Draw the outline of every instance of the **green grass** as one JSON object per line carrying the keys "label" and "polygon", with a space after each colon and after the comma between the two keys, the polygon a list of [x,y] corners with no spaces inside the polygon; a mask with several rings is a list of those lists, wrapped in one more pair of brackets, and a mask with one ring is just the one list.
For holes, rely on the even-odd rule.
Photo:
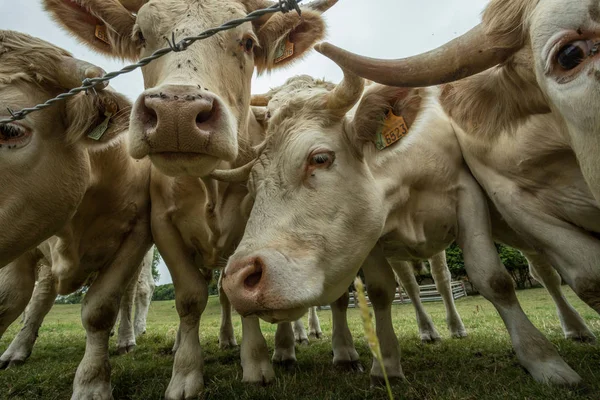
{"label": "green grass", "polygon": [[[444,339],[441,344],[425,345],[420,343],[412,305],[398,305],[393,308],[394,323],[401,345],[403,369],[408,382],[393,387],[395,398],[403,399],[600,399],[600,348],[594,345],[573,343],[564,339],[554,307],[547,293],[542,288],[518,292],[519,299],[532,322],[554,343],[565,360],[583,377],[585,384],[576,389],[551,387],[536,383],[520,366],[511,348],[509,337],[499,317],[490,303],[478,296],[457,300],[457,306],[470,336],[462,340],[450,339],[445,326],[445,313],[442,303],[425,304]],[[312,340],[309,347],[297,347],[298,368],[291,372],[276,368],[277,381],[267,387],[241,383],[242,371],[239,361],[239,350],[220,351],[218,347],[219,311],[218,298],[211,297],[201,323],[201,339],[205,360],[205,399],[386,399],[385,389],[370,388],[369,371],[371,359],[357,310],[349,310],[349,324],[366,373],[340,372],[331,366],[331,315],[329,311],[319,311],[324,337],[320,340]],[[69,399],[76,366],[84,353],[85,335],[81,326],[79,305],[56,305],[47,317],[32,355],[24,366],[0,372],[0,399]],[[148,319],[148,333],[138,340],[138,345],[133,353],[123,356],[115,355],[115,338],[111,338],[111,357],[113,394],[116,399],[161,399],[170,379],[173,357],[170,352],[179,325],[173,301],[152,303]],[[568,297],[596,335],[600,337],[600,318],[565,288]],[[0,341],[0,352],[6,348],[20,327],[15,323]],[[275,326],[263,323],[262,327],[271,351],[274,343]],[[241,324],[237,316],[234,320],[237,338],[241,342]]]}

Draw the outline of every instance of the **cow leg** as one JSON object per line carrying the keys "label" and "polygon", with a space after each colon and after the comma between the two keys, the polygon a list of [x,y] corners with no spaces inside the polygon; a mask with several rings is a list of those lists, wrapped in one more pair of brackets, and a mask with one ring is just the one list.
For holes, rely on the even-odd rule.
{"label": "cow leg", "polygon": [[363,368],[360,362],[359,357],[353,342],[353,338],[348,326],[347,319],[347,311],[349,303],[349,293],[345,292],[338,300],[331,304],[332,318],[332,336],[333,362],[334,366],[338,367],[345,370],[353,370],[362,372]]}
{"label": "cow leg", "polygon": [[120,355],[128,353],[134,349],[136,345],[136,343],[132,319],[133,304],[136,292],[137,279],[133,278],[130,282],[125,291],[120,301],[120,307],[118,315],[119,317],[119,322],[117,346],[117,350]]}
{"label": "cow leg", "polygon": [[[404,380],[400,359],[400,347],[392,323],[392,304],[395,296],[396,284],[391,266],[388,262],[379,244],[376,244],[363,265],[363,269],[366,279],[368,295],[374,310],[376,325],[376,332],[380,345],[384,366],[390,381]],[[378,385],[385,384],[384,376],[379,361],[374,358],[370,374],[371,382]]]}
{"label": "cow leg", "polygon": [[[294,321],[292,326],[293,328],[293,332],[296,343],[306,346],[310,345],[309,344],[308,336],[302,320],[303,319],[299,319],[295,321]],[[312,307],[308,308],[311,309]]]}
{"label": "cow leg", "polygon": [[266,384],[271,382],[274,378],[275,374],[269,358],[269,353],[266,342],[260,329],[259,319],[256,317],[242,317],[242,329],[241,362],[243,370],[243,382],[258,383]]}
{"label": "cow leg", "polygon": [[149,308],[156,285],[152,273],[153,251],[148,253],[144,260],[141,273],[136,287],[135,304],[134,331],[136,338],[146,333],[146,324]]}
{"label": "cow leg", "polygon": [[462,338],[467,336],[467,333],[460,316],[456,308],[451,286],[451,277],[449,269],[446,262],[446,256],[445,252],[440,252],[432,257],[429,261],[431,268],[431,274],[434,280],[437,290],[440,294],[446,309],[446,316],[447,326],[453,338]]}
{"label": "cow leg", "polygon": [[22,328],[17,334],[7,349],[0,358],[0,369],[8,368],[23,364],[30,355],[38,335],[38,331],[44,318],[53,305],[56,297],[56,291],[55,282],[52,276],[50,266],[45,265],[41,265],[38,274],[38,284],[36,285],[27,308],[27,313],[24,319]]}
{"label": "cow leg", "polygon": [[420,335],[422,342],[435,342],[441,340],[441,336],[436,329],[432,319],[426,311],[420,299],[420,293],[419,286],[414,275],[414,270],[410,262],[400,261],[396,263],[395,262],[393,267],[402,285],[415,308],[417,321]]}
{"label": "cow leg", "polygon": [[119,308],[121,299],[130,283],[135,280],[141,262],[151,243],[150,234],[147,221],[140,220],[122,244],[112,263],[99,272],[85,296],[82,305],[82,320],[86,333],[86,347],[84,356],[78,367],[74,378],[72,399],[111,399],[110,370],[109,355],[108,351],[110,331],[114,325]]}
{"label": "cow leg", "polygon": [[589,329],[582,318],[566,299],[561,289],[561,278],[557,271],[543,258],[535,254],[528,254],[526,257],[529,264],[530,274],[547,289],[550,295],[554,301],[557,309],[557,312],[565,337],[570,340],[586,342],[595,342],[596,337]]}
{"label": "cow leg", "polygon": [[177,331],[177,332],[173,347],[172,348],[172,352],[174,355],[177,351],[178,350],[181,338],[181,329],[179,325]]}
{"label": "cow leg", "polygon": [[31,298],[35,283],[36,265],[39,259],[39,255],[35,250],[26,253],[7,265],[0,269],[0,339],[8,327],[22,314]]}
{"label": "cow leg", "polygon": [[492,302],[502,318],[509,332],[515,352],[522,365],[526,368],[536,381],[559,384],[575,384],[581,381],[580,376],[567,365],[550,342],[537,330],[524,313],[517,299],[512,279],[499,259],[491,234],[490,219],[486,200],[479,186],[468,172],[464,171],[461,177],[462,186],[458,193],[458,231],[457,242],[463,251],[466,271],[474,284],[485,298]]}
{"label": "cow leg", "polygon": [[273,363],[281,365],[289,369],[295,365],[297,361],[295,354],[295,341],[293,328],[290,322],[278,323],[275,338],[275,350],[272,359]]}
{"label": "cow leg", "polygon": [[207,280],[200,270],[194,263],[178,232],[171,225],[166,218],[153,218],[152,230],[155,243],[170,272],[175,289],[175,302],[180,321],[178,332],[171,380],[165,394],[165,398],[177,400],[191,398],[198,396],[204,388],[203,375],[203,361],[199,336],[200,317],[206,306],[208,298],[208,284]]}
{"label": "cow leg", "polygon": [[309,308],[308,327],[309,325],[309,336],[318,339],[322,338],[322,331],[321,329],[316,306],[314,306]]}
{"label": "cow leg", "polygon": [[237,342],[236,340],[232,322],[232,307],[226,295],[221,286],[222,274],[220,274],[218,282],[219,297],[221,308],[221,323],[219,335],[219,345],[221,349],[225,349],[235,347],[237,347]]}

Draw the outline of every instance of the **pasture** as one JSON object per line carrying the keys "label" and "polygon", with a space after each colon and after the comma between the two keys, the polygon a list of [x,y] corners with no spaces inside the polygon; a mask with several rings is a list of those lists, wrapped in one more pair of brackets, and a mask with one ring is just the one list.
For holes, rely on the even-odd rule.
{"label": "pasture", "polygon": [[[518,291],[518,296],[525,311],[534,324],[554,343],[565,360],[583,377],[585,384],[577,388],[548,387],[534,382],[520,366],[512,351],[508,335],[493,306],[479,295],[457,300],[457,306],[470,336],[463,340],[450,339],[445,326],[445,311],[442,303],[427,303],[426,306],[444,339],[438,344],[420,344],[413,307],[405,304],[393,306],[394,325],[400,340],[403,367],[407,381],[392,387],[396,399],[600,399],[600,346],[564,340],[551,298],[544,289]],[[331,311],[318,311],[324,336],[321,340],[312,339],[308,347],[297,347],[298,365],[292,370],[276,369],[277,381],[269,386],[246,385],[241,382],[242,371],[239,361],[239,349],[220,351],[217,340],[220,321],[220,311],[217,297],[211,297],[201,320],[201,340],[205,361],[205,399],[386,399],[385,389],[371,388],[368,372],[371,362],[358,311],[354,309],[349,310],[349,322],[365,373],[337,371],[331,366]],[[0,399],[69,399],[75,370],[84,352],[85,334],[80,321],[80,307],[76,305],[55,305],[39,332],[39,339],[32,355],[25,365],[0,372]],[[179,323],[173,301],[153,302],[149,312],[147,333],[138,340],[138,345],[134,352],[123,356],[116,355],[115,337],[111,338],[110,348],[112,371],[113,395],[115,399],[161,399],[170,379],[173,358],[171,350]],[[600,318],[564,286],[568,298],[581,314],[595,334],[600,337]],[[4,351],[20,327],[16,322],[0,341],[0,351]],[[272,351],[275,327],[262,322],[262,330]],[[236,315],[234,321],[237,339],[241,344],[241,323]]]}

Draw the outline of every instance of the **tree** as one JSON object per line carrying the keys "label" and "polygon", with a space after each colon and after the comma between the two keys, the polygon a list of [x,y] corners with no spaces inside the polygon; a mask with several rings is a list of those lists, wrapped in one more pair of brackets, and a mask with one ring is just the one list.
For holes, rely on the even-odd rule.
{"label": "tree", "polygon": [[156,246],[154,246],[154,251],[152,265],[152,275],[155,282],[158,282],[160,278],[160,274],[158,269],[158,265],[161,259],[162,259],[160,254]]}

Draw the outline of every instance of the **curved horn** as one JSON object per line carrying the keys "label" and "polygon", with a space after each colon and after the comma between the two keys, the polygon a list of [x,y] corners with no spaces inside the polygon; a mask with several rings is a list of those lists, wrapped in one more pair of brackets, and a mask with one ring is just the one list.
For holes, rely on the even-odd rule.
{"label": "curved horn", "polygon": [[344,73],[344,77],[342,81],[327,95],[326,100],[325,108],[334,111],[342,116],[348,112],[360,98],[364,89],[364,80],[349,70],[342,68]]}
{"label": "curved horn", "polygon": [[233,183],[239,183],[247,181],[248,178],[254,164],[255,160],[253,160],[248,163],[240,167],[234,169],[226,170],[214,170],[210,175],[211,178],[219,181]]}
{"label": "curved horn", "polygon": [[[61,86],[70,89],[81,86],[83,80],[87,78],[94,78],[101,77],[106,73],[103,69],[87,62],[68,56],[64,56],[57,68],[57,80]],[[101,90],[108,86],[108,82],[102,82],[95,85],[95,90]]]}
{"label": "curved horn", "polygon": [[411,87],[431,86],[454,81],[476,74],[504,61],[519,49],[497,46],[490,41],[482,26],[478,25],[463,35],[432,51],[408,58],[395,60],[384,60],[365,57],[354,54],[327,43],[316,44],[315,49],[335,62],[342,68],[346,68],[363,77],[385,85]]}
{"label": "curved horn", "polygon": [[270,100],[270,98],[265,94],[260,94],[256,95],[252,95],[250,103],[251,106],[256,106],[263,107],[267,106]]}
{"label": "curved horn", "polygon": [[326,11],[333,6],[339,1],[337,0],[317,0],[310,3],[302,8],[306,8],[321,12],[325,12]]}

